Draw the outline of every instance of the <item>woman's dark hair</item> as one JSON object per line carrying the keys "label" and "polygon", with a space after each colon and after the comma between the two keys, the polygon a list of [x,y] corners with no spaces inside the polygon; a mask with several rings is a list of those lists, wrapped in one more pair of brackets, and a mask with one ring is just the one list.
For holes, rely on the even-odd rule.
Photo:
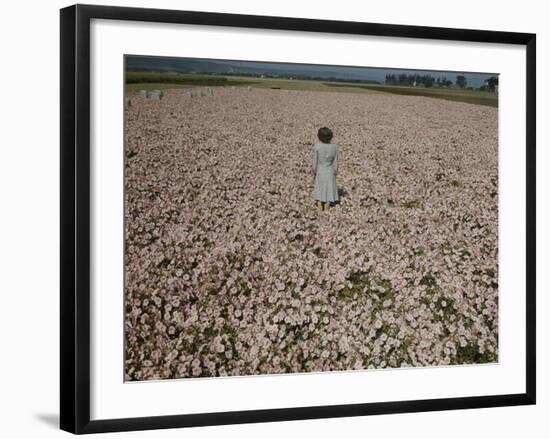
{"label": "woman's dark hair", "polygon": [[326,127],[323,127],[318,130],[318,137],[321,142],[326,143],[330,143],[333,137],[333,133],[330,129]]}

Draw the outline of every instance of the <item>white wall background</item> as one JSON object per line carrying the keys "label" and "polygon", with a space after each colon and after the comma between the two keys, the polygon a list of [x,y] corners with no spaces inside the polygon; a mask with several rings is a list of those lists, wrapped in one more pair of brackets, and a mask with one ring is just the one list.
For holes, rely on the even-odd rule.
{"label": "white wall background", "polygon": [[[2,137],[0,152],[0,377],[0,434],[4,437],[60,437],[67,434],[58,430],[58,407],[59,235],[58,231],[59,193],[59,16],[58,9],[71,3],[57,0],[46,2],[32,0],[24,2],[10,2],[2,8],[0,31],[1,57],[0,74]],[[520,437],[527,434],[535,438],[549,437],[550,431],[550,380],[545,379],[544,368],[548,368],[548,345],[550,325],[543,319],[550,305],[543,297],[550,281],[548,273],[550,238],[541,225],[550,220],[549,206],[542,203],[550,192],[550,176],[542,174],[550,165],[550,154],[542,148],[548,142],[549,132],[547,126],[550,91],[542,79],[549,76],[550,32],[544,2],[531,0],[506,3],[494,0],[450,2],[426,0],[420,4],[404,0],[380,1],[371,3],[346,0],[336,2],[283,0],[264,2],[248,0],[201,0],[105,1],[87,3],[269,15],[528,32],[537,32],[538,58],[538,220],[538,338],[539,362],[537,406],[367,417],[146,432],[123,433],[104,435],[111,437],[165,438],[186,436],[192,438],[364,437],[409,438]]]}

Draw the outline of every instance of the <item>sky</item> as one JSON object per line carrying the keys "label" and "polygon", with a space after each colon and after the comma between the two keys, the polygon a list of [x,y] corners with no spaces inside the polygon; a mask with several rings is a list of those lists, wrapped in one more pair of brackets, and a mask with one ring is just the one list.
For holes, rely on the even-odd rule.
{"label": "sky", "polygon": [[[436,71],[400,68],[368,67],[282,63],[234,60],[205,59],[197,58],[181,58],[126,55],[126,68],[133,70],[152,70],[190,72],[188,71],[219,73],[239,73],[296,74],[326,77],[332,76],[341,79],[356,79],[375,80],[383,83],[386,74],[392,73],[397,75],[401,73],[411,74],[415,73],[421,75],[429,74],[435,78],[444,77],[454,82],[457,75],[465,75],[469,86],[478,87],[483,84],[483,80],[498,74],[489,72],[485,73],[457,71]],[[360,60],[364,62],[369,60]]]}

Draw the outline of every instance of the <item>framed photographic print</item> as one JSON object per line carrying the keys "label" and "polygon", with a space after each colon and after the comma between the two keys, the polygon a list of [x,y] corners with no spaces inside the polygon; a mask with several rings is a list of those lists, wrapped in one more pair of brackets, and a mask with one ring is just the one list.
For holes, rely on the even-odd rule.
{"label": "framed photographic print", "polygon": [[61,9],[61,428],[73,434],[535,404],[535,34],[181,11],[78,5]]}

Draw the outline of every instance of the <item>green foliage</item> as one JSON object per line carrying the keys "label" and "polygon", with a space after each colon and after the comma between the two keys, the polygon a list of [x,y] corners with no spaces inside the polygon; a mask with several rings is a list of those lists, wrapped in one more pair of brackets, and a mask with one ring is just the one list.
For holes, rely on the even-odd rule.
{"label": "green foliage", "polygon": [[352,285],[348,288],[347,286],[338,293],[338,298],[341,300],[350,300],[354,299],[357,295],[363,294],[365,287],[370,290],[371,284],[370,278],[368,272],[356,271],[358,272],[352,272],[348,277],[348,279]]}
{"label": "green foliage", "polygon": [[457,354],[452,358],[451,363],[452,365],[467,364],[475,364],[492,363],[497,361],[497,354],[486,351],[482,353],[479,350],[478,346],[473,344],[468,344],[464,347],[460,346],[457,349]]}

